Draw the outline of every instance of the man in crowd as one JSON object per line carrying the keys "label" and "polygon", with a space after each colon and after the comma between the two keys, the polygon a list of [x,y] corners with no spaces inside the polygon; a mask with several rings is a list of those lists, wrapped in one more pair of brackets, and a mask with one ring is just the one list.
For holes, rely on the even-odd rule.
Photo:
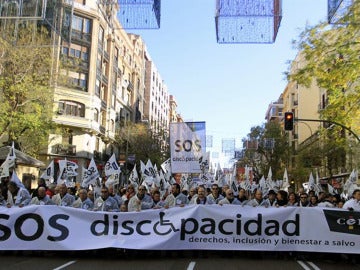
{"label": "man in crowd", "polygon": [[343,208],[344,209],[356,211],[360,211],[360,189],[355,189],[352,195],[352,198],[344,203]]}
{"label": "man in crowd", "polygon": [[96,211],[100,211],[115,212],[119,211],[119,207],[117,202],[114,198],[110,196],[109,189],[105,186],[104,185],[101,189],[101,196],[95,200],[93,210]]}
{"label": "man in crowd", "polygon": [[277,205],[276,196],[276,192],[272,189],[268,191],[268,193],[267,197],[264,201],[263,206],[270,207],[275,207]]}
{"label": "man in crowd", "polygon": [[176,183],[174,183],[171,188],[172,192],[166,197],[165,202],[165,208],[173,207],[176,206],[180,206],[182,207],[188,204],[189,202],[187,196],[182,193],[181,192],[180,185]]}
{"label": "man in crowd", "polygon": [[120,206],[123,202],[122,198],[121,197],[118,193],[115,192],[116,190],[113,185],[111,185],[107,188],[109,189],[110,196],[114,198],[117,201],[119,208]]}
{"label": "man in crowd", "polygon": [[310,203],[308,198],[308,194],[306,192],[302,192],[300,195],[300,199],[297,206],[300,207],[309,207]]}
{"label": "man in crowd", "polygon": [[204,204],[202,205],[209,204],[215,204],[214,200],[209,199],[206,195],[205,187],[201,186],[198,189],[197,196],[192,199],[189,204]]}
{"label": "man in crowd", "polygon": [[266,204],[263,198],[263,194],[261,190],[259,189],[258,188],[255,192],[254,198],[250,200],[246,203],[246,205],[255,207],[260,206],[268,206],[268,204]]}
{"label": "man in crowd", "polygon": [[55,205],[55,204],[51,199],[46,193],[46,188],[43,186],[39,186],[37,189],[36,195],[32,197],[30,204],[33,205]]}
{"label": "man in crowd", "polygon": [[73,204],[72,206],[75,208],[79,208],[87,210],[92,210],[94,206],[93,200],[92,202],[91,199],[87,197],[87,190],[85,189],[80,189],[78,193],[79,197],[78,198]]}
{"label": "man in crowd", "polygon": [[68,189],[65,183],[62,183],[57,185],[58,187],[59,193],[55,194],[52,198],[53,201],[56,205],[61,206],[71,207],[75,200],[75,197],[72,195],[68,193]]}
{"label": "man in crowd", "polygon": [[159,190],[155,190],[154,192],[153,190],[152,196],[153,204],[152,208],[155,209],[163,208],[165,204],[164,202],[165,201],[161,199],[161,194]]}
{"label": "man in crowd", "polygon": [[144,185],[140,185],[138,188],[138,191],[135,196],[131,197],[128,204],[128,211],[131,212],[135,211],[139,211],[152,208],[153,204],[153,201],[150,195],[146,194],[146,190],[147,191]]}
{"label": "man in crowd", "polygon": [[218,184],[212,184],[211,187],[211,192],[208,196],[207,194],[207,199],[213,203],[211,204],[217,204],[220,200],[225,199],[223,198],[225,197],[220,194],[220,190]]}
{"label": "man in crowd", "polygon": [[230,188],[225,191],[225,198],[221,200],[220,200],[218,204],[220,205],[229,204],[237,205],[241,205],[241,203],[238,199],[234,197],[234,193],[232,189],[231,190]]}

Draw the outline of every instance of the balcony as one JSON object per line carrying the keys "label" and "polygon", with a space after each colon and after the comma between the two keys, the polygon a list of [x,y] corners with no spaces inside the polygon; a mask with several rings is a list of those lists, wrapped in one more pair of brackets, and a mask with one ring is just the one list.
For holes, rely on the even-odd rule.
{"label": "balcony", "polygon": [[104,50],[104,55],[103,53],[104,59],[106,59],[108,62],[110,60],[109,53],[108,52]]}
{"label": "balcony", "polygon": [[106,132],[106,128],[102,125],[100,125],[100,129],[99,127],[100,133],[104,135]]}
{"label": "balcony", "polygon": [[91,44],[91,34],[87,33],[85,33],[72,29],[71,36],[72,41],[74,41],[81,44],[81,45],[90,46]]}
{"label": "balcony", "polygon": [[129,81],[127,88],[128,91],[133,91],[134,89],[134,87],[131,81]]}
{"label": "balcony", "polygon": [[52,147],[52,151],[50,151],[54,154],[63,155],[76,156],[76,145],[69,145],[57,144]]}

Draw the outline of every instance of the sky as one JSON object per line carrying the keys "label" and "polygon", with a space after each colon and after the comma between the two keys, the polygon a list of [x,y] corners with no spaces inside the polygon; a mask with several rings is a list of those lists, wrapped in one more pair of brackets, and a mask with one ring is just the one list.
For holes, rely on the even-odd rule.
{"label": "sky", "polygon": [[140,34],[145,42],[152,59],[167,87],[170,94],[174,96],[178,106],[178,111],[185,121],[206,121],[206,134],[213,137],[213,146],[207,149],[213,152],[221,152],[221,143],[223,139],[236,139],[235,149],[242,149],[242,138],[246,137],[252,127],[265,123],[265,116],[268,106],[271,102],[276,101],[285,88],[287,82],[284,75],[289,66],[288,62],[295,58],[297,51],[292,45],[292,40],[298,39],[300,33],[305,29],[306,25],[313,26],[320,22],[326,21],[327,11],[327,0],[282,0],[282,19],[276,40],[273,44],[218,44],[216,40],[215,17],[216,0],[161,0],[161,28],[154,30],[127,30],[133,33]]}

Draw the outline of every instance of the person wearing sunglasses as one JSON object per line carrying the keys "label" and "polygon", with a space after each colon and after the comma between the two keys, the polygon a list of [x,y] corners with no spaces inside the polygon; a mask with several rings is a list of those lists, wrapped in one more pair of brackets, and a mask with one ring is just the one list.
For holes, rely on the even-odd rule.
{"label": "person wearing sunglasses", "polygon": [[310,202],[308,198],[308,194],[304,192],[300,194],[300,199],[297,206],[300,207],[308,207],[310,206]]}
{"label": "person wearing sunglasses", "polygon": [[138,190],[135,196],[131,197],[128,204],[128,212],[133,212],[135,211],[139,212],[139,211],[152,208],[153,204],[154,204],[152,199],[151,196],[146,193],[147,191],[145,186],[144,185],[140,185],[138,188]]}

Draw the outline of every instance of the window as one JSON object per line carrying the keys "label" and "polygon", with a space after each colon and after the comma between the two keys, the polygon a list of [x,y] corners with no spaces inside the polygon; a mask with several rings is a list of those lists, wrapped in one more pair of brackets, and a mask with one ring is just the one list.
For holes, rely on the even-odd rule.
{"label": "window", "polygon": [[98,123],[99,121],[99,112],[96,108],[94,111],[94,121]]}
{"label": "window", "polygon": [[115,132],[115,123],[113,119],[111,119],[111,123],[110,126],[111,124],[110,129],[112,132]]}
{"label": "window", "polygon": [[103,45],[104,35],[104,30],[101,26],[99,29],[98,40],[99,44],[102,45]]}
{"label": "window", "polygon": [[89,53],[89,49],[87,46],[83,46],[76,44],[72,43],[70,48],[64,46],[62,50],[62,54],[67,56],[74,57],[80,59],[81,59],[87,62],[88,60]]}
{"label": "window", "polygon": [[58,112],[61,114],[70,116],[81,117],[85,117],[85,106],[84,104],[73,101],[67,100],[60,100],[59,103],[59,108]]}
{"label": "window", "polygon": [[87,91],[87,80],[88,75],[84,73],[78,72],[71,72],[69,76],[69,81],[71,86],[74,87],[78,88],[84,91]]}
{"label": "window", "polygon": [[75,15],[73,15],[72,22],[72,29],[81,32],[83,31],[83,18]]}
{"label": "window", "polygon": [[101,124],[104,128],[106,125],[106,111],[103,110],[101,113]]}
{"label": "window", "polygon": [[96,79],[95,91],[95,95],[99,97],[100,97],[100,80],[98,79]]}
{"label": "window", "polygon": [[119,49],[117,48],[116,47],[114,53],[114,58],[117,65],[119,54]]}
{"label": "window", "polygon": [[111,101],[111,106],[114,110],[115,109],[116,101],[116,93],[114,92],[112,92]]}

